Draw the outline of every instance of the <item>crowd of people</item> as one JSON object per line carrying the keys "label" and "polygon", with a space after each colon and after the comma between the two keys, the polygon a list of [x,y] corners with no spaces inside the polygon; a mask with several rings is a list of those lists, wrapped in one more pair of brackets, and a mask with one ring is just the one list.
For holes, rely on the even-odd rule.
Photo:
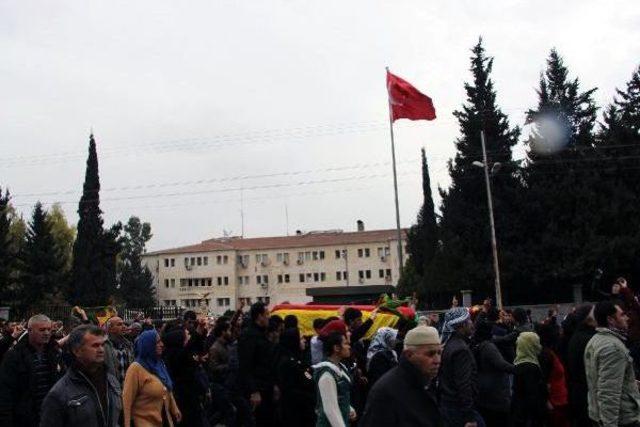
{"label": "crowd of people", "polygon": [[620,278],[605,301],[577,306],[561,320],[554,309],[536,323],[525,309],[499,310],[488,299],[478,311],[455,305],[443,314],[431,313],[416,320],[400,318],[394,326],[373,329],[377,310],[366,317],[354,307],[344,307],[336,317],[314,320],[314,337],[303,337],[296,316],[278,317],[259,301],[245,311],[242,307],[231,316],[211,319],[187,310],[180,320],[127,322],[114,315],[101,327],[91,322],[80,308],[65,322],[52,321],[43,314],[32,316],[25,325],[4,322],[0,342],[0,426],[13,427],[211,426],[372,427],[397,426],[489,427],[494,426],[555,427],[584,426],[640,426],[639,360],[640,336],[640,304],[625,280]]}

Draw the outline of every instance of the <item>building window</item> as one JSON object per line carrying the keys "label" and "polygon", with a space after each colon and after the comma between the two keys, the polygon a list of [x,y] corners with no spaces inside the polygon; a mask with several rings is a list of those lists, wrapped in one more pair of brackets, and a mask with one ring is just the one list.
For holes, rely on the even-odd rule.
{"label": "building window", "polygon": [[171,278],[173,279],[170,279],[170,286],[171,288],[175,288],[175,279]]}
{"label": "building window", "polygon": [[312,281],[313,279],[313,274],[311,273],[307,273],[306,276],[306,280],[308,281]]}
{"label": "building window", "polygon": [[319,258],[319,253],[318,251],[314,251],[313,250],[312,255],[313,260],[318,260]]}
{"label": "building window", "polygon": [[165,267],[169,267],[169,259],[164,259],[164,265]]}
{"label": "building window", "polygon": [[364,251],[364,256],[366,257],[370,257],[370,250],[369,248],[365,248]]}
{"label": "building window", "polygon": [[320,275],[320,281],[324,282],[325,280],[326,282],[326,274],[323,272],[321,272]]}
{"label": "building window", "polygon": [[171,261],[171,267],[175,267],[175,258],[171,258],[170,263]]}
{"label": "building window", "polygon": [[220,286],[222,285],[222,277],[217,277],[217,285]]}
{"label": "building window", "polygon": [[366,270],[365,273],[367,279],[370,279],[371,277],[371,270]]}
{"label": "building window", "polygon": [[319,280],[319,273],[315,273],[313,274],[314,282],[318,282]]}
{"label": "building window", "polygon": [[224,265],[228,264],[229,257],[227,256],[229,255],[224,255],[223,258],[223,264],[226,264]]}
{"label": "building window", "polygon": [[191,287],[193,286],[193,281],[192,279],[188,279],[188,286]]}
{"label": "building window", "polygon": [[200,266],[202,265],[202,257],[197,257],[197,265]]}
{"label": "building window", "polygon": [[251,298],[239,298],[240,303],[244,303],[246,306],[250,306],[251,304]]}
{"label": "building window", "polygon": [[344,280],[348,280],[348,273],[347,271],[343,271],[343,278]]}
{"label": "building window", "polygon": [[339,250],[335,250],[335,259],[340,259],[341,257],[341,251]]}
{"label": "building window", "polygon": [[196,259],[195,257],[191,257],[190,260],[190,265],[193,266],[195,265]]}
{"label": "building window", "polygon": [[217,298],[217,305],[220,307],[225,307],[230,306],[230,298]]}
{"label": "building window", "polygon": [[257,276],[256,277],[256,283],[260,285],[261,284],[268,284],[268,275],[259,275]]}
{"label": "building window", "polygon": [[305,258],[306,261],[310,261],[312,258],[312,253],[310,251],[306,251],[304,254]]}
{"label": "building window", "polygon": [[384,271],[385,270],[381,269],[379,271],[379,278],[384,278],[385,274],[384,275]]}
{"label": "building window", "polygon": [[212,278],[207,278],[207,286],[212,286]]}
{"label": "building window", "polygon": [[187,279],[180,279],[180,285],[181,287],[185,287],[187,284]]}
{"label": "building window", "polygon": [[364,272],[363,270],[360,270],[358,271],[359,279],[364,279]]}
{"label": "building window", "polygon": [[286,283],[290,283],[290,276],[289,274],[285,274],[284,277],[285,284]]}
{"label": "building window", "polygon": [[304,273],[300,273],[299,276],[299,281],[300,283],[304,283],[305,281],[305,277]]}
{"label": "building window", "polygon": [[266,262],[268,261],[268,254],[256,254],[256,261],[257,263]]}
{"label": "building window", "polygon": [[187,266],[189,265],[189,258],[185,257],[184,260],[184,265]]}
{"label": "building window", "polygon": [[208,264],[208,256],[204,256],[203,259],[203,263],[206,267]]}
{"label": "building window", "polygon": [[357,251],[359,259],[360,258],[364,257],[363,256],[363,252],[364,253],[362,248],[359,248]]}
{"label": "building window", "polygon": [[278,274],[280,275],[277,275],[277,283],[282,283],[284,282],[284,278],[282,274]]}
{"label": "building window", "polygon": [[336,279],[337,281],[341,281],[342,279],[342,273],[341,271],[337,271],[336,274]]}
{"label": "building window", "polygon": [[319,256],[321,260],[325,259],[325,253],[324,251],[320,251],[319,254]]}
{"label": "building window", "polygon": [[165,287],[168,288],[169,288],[169,279],[165,279]]}
{"label": "building window", "polygon": [[267,305],[271,304],[270,303],[270,297],[266,296],[267,297],[257,297],[258,302],[261,302]]}
{"label": "building window", "polygon": [[216,261],[218,265],[222,264],[222,257],[223,256],[219,255],[216,257]]}
{"label": "building window", "polygon": [[223,281],[224,285],[229,285],[229,278],[228,276],[224,276]]}

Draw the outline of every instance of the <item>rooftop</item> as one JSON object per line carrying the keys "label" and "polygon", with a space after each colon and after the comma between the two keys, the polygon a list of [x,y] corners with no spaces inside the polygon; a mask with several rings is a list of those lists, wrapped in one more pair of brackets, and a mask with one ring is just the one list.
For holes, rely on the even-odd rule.
{"label": "rooftop", "polygon": [[[292,236],[263,237],[255,238],[230,237],[209,239],[197,244],[146,253],[145,256],[177,254],[204,252],[238,250],[257,250],[280,249],[309,247],[336,246],[350,244],[361,244],[381,242],[395,240],[397,236],[397,229],[378,230],[349,232],[337,230],[322,232],[313,232],[297,234]],[[403,238],[406,238],[407,229],[402,229]]]}

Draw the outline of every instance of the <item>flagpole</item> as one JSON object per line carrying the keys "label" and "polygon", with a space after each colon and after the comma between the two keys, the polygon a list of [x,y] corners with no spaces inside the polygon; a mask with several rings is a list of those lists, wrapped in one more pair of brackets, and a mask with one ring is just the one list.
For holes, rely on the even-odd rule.
{"label": "flagpole", "polygon": [[[400,278],[402,273],[403,263],[403,259],[402,240],[400,222],[399,204],[397,180],[395,149],[393,126],[393,116],[390,96],[388,91],[388,100],[389,116],[390,130],[391,144],[392,162],[393,174],[394,190],[395,202],[396,220],[398,247],[399,270],[398,281]],[[388,74],[389,72],[389,67],[385,67]]]}

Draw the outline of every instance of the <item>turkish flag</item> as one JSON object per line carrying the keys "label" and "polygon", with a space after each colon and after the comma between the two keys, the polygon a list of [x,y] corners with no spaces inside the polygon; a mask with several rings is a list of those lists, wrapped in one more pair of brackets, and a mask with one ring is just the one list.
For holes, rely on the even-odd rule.
{"label": "turkish flag", "polygon": [[387,87],[392,117],[392,121],[403,118],[414,120],[433,120],[437,117],[431,98],[422,93],[409,83],[401,78],[391,73],[387,69]]}

